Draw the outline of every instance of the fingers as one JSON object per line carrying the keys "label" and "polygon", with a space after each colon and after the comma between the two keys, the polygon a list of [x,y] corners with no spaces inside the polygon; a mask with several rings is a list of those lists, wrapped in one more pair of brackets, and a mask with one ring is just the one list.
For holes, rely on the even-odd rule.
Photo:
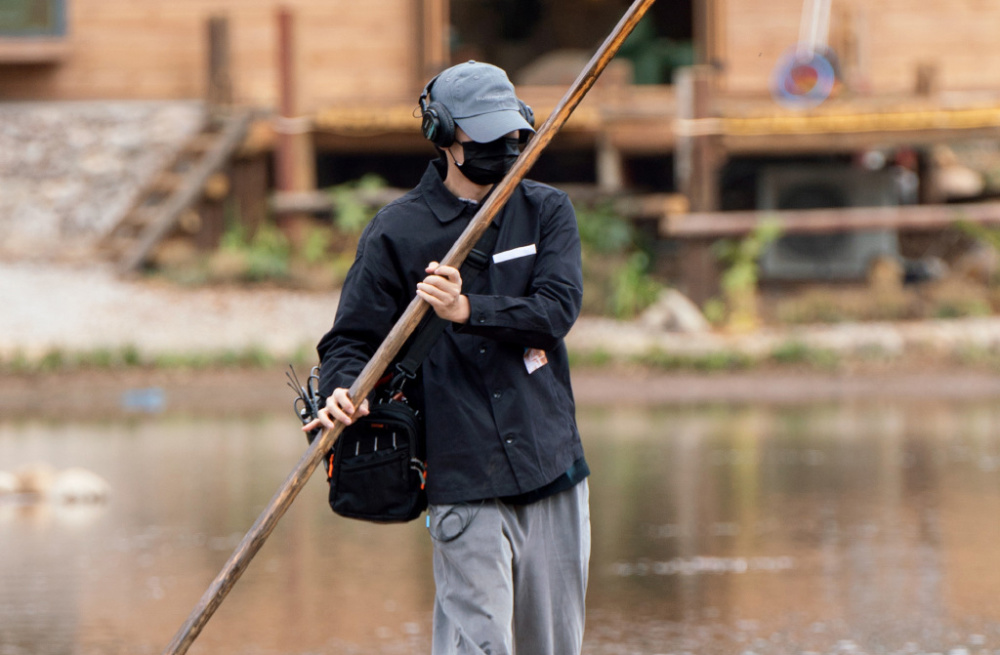
{"label": "fingers", "polygon": [[429,275],[435,275],[447,279],[451,282],[461,286],[461,278],[460,271],[456,268],[451,266],[443,265],[435,261],[431,261],[425,269],[425,272]]}
{"label": "fingers", "polygon": [[453,304],[461,294],[462,282],[460,271],[453,267],[440,265],[436,262],[431,262],[425,270],[429,275],[421,282],[417,284],[417,292],[420,297],[432,305],[436,309]]}
{"label": "fingers", "polygon": [[306,426],[312,425],[318,421],[325,428],[332,429],[336,420],[345,425],[352,425],[354,415],[361,416],[369,414],[367,398],[357,408],[349,397],[347,388],[337,388],[326,402],[326,406],[319,411],[317,419]]}
{"label": "fingers", "polygon": [[461,285],[461,275],[459,269],[449,266],[439,266],[433,271],[434,275],[448,279],[452,284],[456,284],[460,289]]}
{"label": "fingers", "polygon": [[339,421],[346,426],[353,423],[352,415],[364,416],[369,414],[369,403],[366,399],[355,409],[349,398],[347,389],[337,389],[327,400],[326,406],[318,411],[317,418],[304,425],[301,429],[307,433],[319,427],[330,429],[334,427],[335,421]]}
{"label": "fingers", "polygon": [[447,305],[454,302],[460,292],[460,289],[453,289],[432,281],[434,277],[429,277],[426,282],[417,283],[417,294],[423,299],[435,307],[439,307]]}

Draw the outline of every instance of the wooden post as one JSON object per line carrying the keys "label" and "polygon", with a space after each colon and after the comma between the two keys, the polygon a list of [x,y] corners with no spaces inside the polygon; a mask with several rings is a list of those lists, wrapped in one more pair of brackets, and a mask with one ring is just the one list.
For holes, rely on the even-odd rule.
{"label": "wooden post", "polygon": [[[712,96],[712,68],[708,66],[696,66],[678,71],[676,78],[678,105],[678,130],[675,154],[675,173],[678,190],[687,197],[691,212],[708,212],[718,210],[719,174],[723,159],[721,136],[706,128],[705,120],[713,117]],[[682,244],[681,273],[683,290],[694,302],[701,304],[719,292],[718,268],[710,251],[711,240],[693,239]]]}
{"label": "wooden post", "polygon": [[292,13],[287,7],[278,9],[277,18],[278,37],[277,41],[278,57],[279,113],[276,156],[276,178],[277,186],[280,191],[293,191],[295,178],[294,145],[291,132],[288,128],[295,113],[294,65],[292,51]]}
{"label": "wooden post", "polygon": [[232,173],[233,193],[239,218],[249,238],[253,237],[267,216],[268,197],[267,162],[265,156],[261,154],[254,154],[249,156],[238,158],[233,162]]}
{"label": "wooden post", "polygon": [[[277,133],[276,164],[276,178],[278,190],[283,192],[302,191],[311,191],[315,189],[315,159],[310,124],[302,117],[298,116],[297,85],[295,60],[294,15],[288,7],[281,7],[277,13],[278,44],[279,117],[274,127]],[[278,217],[280,226],[294,244],[300,243],[305,226],[310,219],[306,214],[296,213]]]}
{"label": "wooden post", "polygon": [[[206,23],[208,44],[207,51],[207,75],[206,104],[209,118],[219,124],[231,110],[233,102],[229,29],[229,22],[227,16],[217,15],[209,18]],[[229,193],[229,178],[225,172],[220,171],[212,175],[209,179],[197,207],[197,213],[200,219],[195,241],[197,248],[203,251],[213,250],[218,247],[225,227],[225,200]]]}
{"label": "wooden post", "polygon": [[208,49],[206,102],[211,112],[221,109],[228,109],[233,101],[231,74],[229,31],[228,19],[224,16],[214,16],[208,19],[207,26]]}
{"label": "wooden post", "polygon": [[598,187],[602,192],[615,193],[622,191],[625,186],[623,157],[621,151],[612,144],[608,134],[604,133],[598,137],[596,148],[596,174]]}
{"label": "wooden post", "polygon": [[939,68],[936,62],[930,61],[924,61],[917,64],[915,71],[915,87],[914,91],[917,96],[926,97],[930,97],[938,95],[940,88],[940,81]]}
{"label": "wooden post", "polygon": [[700,65],[709,65],[715,67],[722,67],[724,54],[723,50],[724,38],[723,0],[696,0],[692,3],[693,37],[695,52],[695,64]]}
{"label": "wooden post", "polygon": [[420,62],[421,69],[418,75],[420,88],[428,80],[450,64],[450,50],[449,37],[450,9],[449,0],[420,0],[421,14],[419,24],[421,28],[420,40],[422,47]]}

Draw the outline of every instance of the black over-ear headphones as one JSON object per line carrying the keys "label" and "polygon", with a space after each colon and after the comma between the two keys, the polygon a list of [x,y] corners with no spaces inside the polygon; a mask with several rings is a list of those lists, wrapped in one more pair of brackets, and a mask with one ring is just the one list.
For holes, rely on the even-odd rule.
{"label": "black over-ear headphones", "polygon": [[[424,137],[439,147],[446,148],[454,143],[456,130],[455,121],[448,110],[442,103],[435,101],[429,101],[432,87],[439,75],[431,79],[424,88],[419,98],[419,104],[421,112],[421,129]],[[519,112],[533,129],[535,124],[534,114],[531,107],[518,98]],[[522,142],[526,142],[530,135],[526,130],[522,130],[521,138]]]}

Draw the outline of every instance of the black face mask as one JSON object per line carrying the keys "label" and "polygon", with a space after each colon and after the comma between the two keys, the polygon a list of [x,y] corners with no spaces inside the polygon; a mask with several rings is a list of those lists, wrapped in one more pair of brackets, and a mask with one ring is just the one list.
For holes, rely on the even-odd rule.
{"label": "black face mask", "polygon": [[515,137],[502,137],[489,143],[479,143],[471,141],[462,143],[464,155],[464,164],[456,164],[465,177],[475,184],[484,185],[494,184],[500,181],[513,165],[520,153],[519,144],[519,139]]}

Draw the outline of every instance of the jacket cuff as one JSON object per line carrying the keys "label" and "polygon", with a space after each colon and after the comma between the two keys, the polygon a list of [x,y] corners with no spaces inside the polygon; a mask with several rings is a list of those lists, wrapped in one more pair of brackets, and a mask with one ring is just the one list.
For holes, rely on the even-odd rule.
{"label": "jacket cuff", "polygon": [[469,319],[467,324],[461,325],[459,329],[467,327],[469,328],[484,327],[495,325],[495,321],[496,313],[493,306],[488,302],[487,298],[481,295],[467,295],[470,309]]}

